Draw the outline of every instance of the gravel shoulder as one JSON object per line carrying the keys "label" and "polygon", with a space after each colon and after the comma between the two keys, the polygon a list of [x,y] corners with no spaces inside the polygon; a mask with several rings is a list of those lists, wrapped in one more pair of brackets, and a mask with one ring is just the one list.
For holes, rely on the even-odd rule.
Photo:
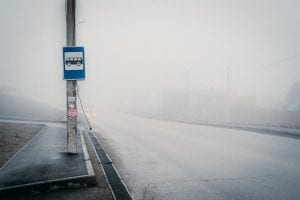
{"label": "gravel shoulder", "polygon": [[24,123],[14,123],[0,122],[0,168],[27,143],[37,134],[40,132],[45,125],[32,124]]}

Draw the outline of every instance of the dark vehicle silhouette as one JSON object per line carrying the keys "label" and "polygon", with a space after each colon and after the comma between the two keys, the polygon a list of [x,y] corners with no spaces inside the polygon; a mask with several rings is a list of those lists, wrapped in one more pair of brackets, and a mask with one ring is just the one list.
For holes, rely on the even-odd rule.
{"label": "dark vehicle silhouette", "polygon": [[82,57],[69,57],[71,58],[66,58],[66,65],[71,66],[71,65],[75,65],[79,66],[82,65]]}

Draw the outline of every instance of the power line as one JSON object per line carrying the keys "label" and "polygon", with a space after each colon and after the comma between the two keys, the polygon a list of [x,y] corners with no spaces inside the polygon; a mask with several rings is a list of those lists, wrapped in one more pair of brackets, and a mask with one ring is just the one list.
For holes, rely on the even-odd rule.
{"label": "power line", "polygon": [[244,69],[231,68],[232,71],[244,71],[259,70],[267,68],[270,68],[277,65],[288,61],[296,58],[300,56],[300,53],[298,53],[293,55],[292,55],[281,59],[271,63],[258,65],[253,67],[244,68]]}
{"label": "power line", "polygon": [[92,129],[91,125],[87,116],[84,108],[83,105],[81,98],[79,94],[79,84],[77,84],[77,94],[81,108],[83,112],[85,119],[87,122],[89,126],[89,130],[93,130]]}

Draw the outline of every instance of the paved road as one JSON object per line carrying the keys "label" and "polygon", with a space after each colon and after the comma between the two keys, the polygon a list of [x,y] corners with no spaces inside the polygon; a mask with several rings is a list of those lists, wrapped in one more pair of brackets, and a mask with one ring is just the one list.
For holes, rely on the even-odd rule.
{"label": "paved road", "polygon": [[207,127],[196,125],[162,121],[117,113],[103,112],[97,121],[97,129],[107,151],[112,158],[130,190],[132,191],[137,199],[198,199],[220,199],[224,200],[243,199],[270,199],[274,200],[281,199],[298,200],[300,196],[300,140],[289,138],[230,129]]}

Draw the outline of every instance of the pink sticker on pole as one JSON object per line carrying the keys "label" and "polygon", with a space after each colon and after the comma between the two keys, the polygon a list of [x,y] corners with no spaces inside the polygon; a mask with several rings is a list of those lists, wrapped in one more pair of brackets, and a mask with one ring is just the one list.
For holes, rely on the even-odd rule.
{"label": "pink sticker on pole", "polygon": [[78,113],[76,108],[68,108],[68,109],[67,113],[68,117],[73,117],[71,118],[78,116]]}

